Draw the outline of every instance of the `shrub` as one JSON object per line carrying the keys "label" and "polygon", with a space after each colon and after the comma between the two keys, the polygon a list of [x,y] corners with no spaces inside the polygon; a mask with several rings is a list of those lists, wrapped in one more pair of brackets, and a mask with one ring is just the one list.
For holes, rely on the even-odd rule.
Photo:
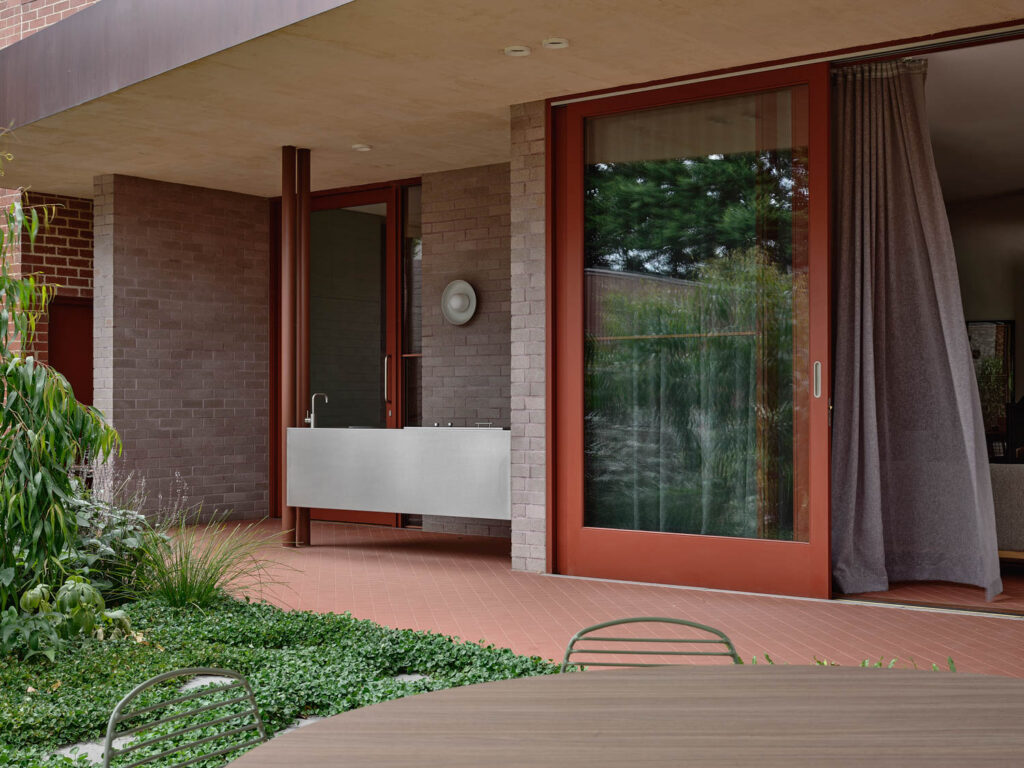
{"label": "shrub", "polygon": [[100,640],[107,638],[118,639],[130,635],[130,623],[124,611],[108,611],[98,590],[81,577],[71,576],[59,589],[54,600],[47,586],[40,584],[24,593],[19,601],[20,613],[12,605],[0,615],[0,652],[26,660],[42,655],[52,662],[62,641],[81,635],[90,636]]}
{"label": "shrub", "polygon": [[108,602],[117,604],[129,598],[134,590],[140,564],[145,552],[148,538],[161,535],[140,512],[100,499],[91,493],[72,500],[71,506],[74,511],[77,528],[77,540],[67,554],[65,565],[67,571],[83,575],[102,593]]}
{"label": "shrub", "polygon": [[104,461],[121,446],[117,435],[98,411],[77,401],[68,382],[60,373],[25,353],[32,348],[37,323],[52,296],[52,290],[29,276],[12,276],[7,263],[14,243],[23,233],[33,242],[38,229],[51,215],[50,207],[25,209],[19,199],[4,210],[0,223],[0,375],[2,379],[2,425],[0,429],[0,612],[13,605],[22,593],[38,584],[58,583],[64,570],[61,559],[75,539],[76,525],[70,508],[77,491],[72,469],[79,464]]}

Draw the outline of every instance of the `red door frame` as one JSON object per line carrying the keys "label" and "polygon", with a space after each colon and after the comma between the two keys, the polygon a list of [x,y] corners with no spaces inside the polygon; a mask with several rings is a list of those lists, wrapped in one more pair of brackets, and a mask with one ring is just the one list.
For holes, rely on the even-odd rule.
{"label": "red door frame", "polygon": [[[386,399],[386,428],[401,428],[404,424],[404,371],[400,364],[403,346],[401,314],[402,310],[402,249],[404,224],[403,190],[407,187],[420,185],[419,177],[383,183],[327,190],[311,193],[310,212],[385,202],[388,210],[385,251],[385,353],[390,357]],[[280,386],[279,345],[274,319],[280,301],[279,246],[280,199],[271,201],[271,307],[272,328],[275,332],[271,333],[271,436],[276,435],[274,414]],[[398,513],[382,513],[351,510],[312,509],[312,519],[394,526],[402,526],[402,516]],[[276,439],[270,439],[270,479],[271,499],[276,499],[275,490],[282,481],[285,469],[281,463]],[[309,286],[300,286],[298,292],[298,312],[309,317]],[[298,353],[304,360],[309,358],[309,323],[302,328]],[[272,511],[272,517],[280,517],[280,509],[275,505]],[[298,407],[306,408],[309,404],[304,401]]]}
{"label": "red door frame", "polygon": [[[829,123],[829,64],[815,64],[605,98],[579,101],[553,108],[549,117],[554,153],[547,163],[553,200],[548,227],[554,233],[548,260],[552,270],[553,330],[549,358],[553,364],[551,431],[554,450],[549,452],[548,469],[552,484],[555,550],[554,570],[564,574],[826,598],[830,596],[829,465],[828,405],[830,396],[829,183],[830,128]],[[808,499],[810,520],[807,543],[591,528],[583,527],[583,227],[583,119],[587,117],[806,84],[809,94],[809,208],[808,212],[809,310],[809,383],[815,361],[821,365],[822,397],[809,397]]]}

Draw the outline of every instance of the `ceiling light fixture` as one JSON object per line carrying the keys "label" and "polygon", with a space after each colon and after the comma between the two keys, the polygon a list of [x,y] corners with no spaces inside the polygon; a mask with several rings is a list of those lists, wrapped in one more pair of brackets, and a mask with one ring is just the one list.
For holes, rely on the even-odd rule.
{"label": "ceiling light fixture", "polygon": [[371,151],[373,147],[371,145],[360,143],[356,143],[351,146],[351,149],[358,152],[367,152]]}
{"label": "ceiling light fixture", "polygon": [[531,47],[524,45],[510,45],[505,47],[503,51],[506,56],[515,57],[522,57],[530,55],[531,51]]}
{"label": "ceiling light fixture", "polygon": [[543,40],[542,43],[543,48],[551,50],[565,49],[569,47],[569,43],[568,39],[560,37],[550,37]]}

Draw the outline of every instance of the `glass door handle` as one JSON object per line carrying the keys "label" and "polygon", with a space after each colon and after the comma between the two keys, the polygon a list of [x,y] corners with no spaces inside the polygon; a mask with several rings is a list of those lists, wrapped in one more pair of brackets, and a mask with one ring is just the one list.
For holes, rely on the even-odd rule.
{"label": "glass door handle", "polygon": [[384,375],[383,379],[384,397],[384,403],[390,403],[391,401],[389,394],[389,371],[391,354],[385,354],[384,359]]}
{"label": "glass door handle", "polygon": [[822,394],[822,365],[820,361],[816,361],[813,365],[813,394],[814,398],[820,398]]}

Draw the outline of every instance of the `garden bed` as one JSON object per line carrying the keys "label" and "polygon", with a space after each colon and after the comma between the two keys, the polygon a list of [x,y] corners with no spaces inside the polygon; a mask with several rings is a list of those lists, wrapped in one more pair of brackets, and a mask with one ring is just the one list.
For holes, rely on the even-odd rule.
{"label": "garden bed", "polygon": [[[202,666],[231,668],[248,676],[269,733],[281,731],[298,718],[329,715],[406,695],[493,680],[554,673],[558,666],[539,658],[518,656],[511,651],[428,632],[391,629],[346,615],[283,611],[267,604],[225,600],[211,607],[176,609],[148,600],[126,605],[135,638],[100,641],[81,637],[60,649],[53,664],[45,660],[26,663],[0,657],[0,766],[70,765],[68,760],[49,757],[59,746],[103,738],[109,714],[119,700],[137,684],[157,674],[176,668]],[[407,675],[425,675],[419,679],[398,678]]]}

